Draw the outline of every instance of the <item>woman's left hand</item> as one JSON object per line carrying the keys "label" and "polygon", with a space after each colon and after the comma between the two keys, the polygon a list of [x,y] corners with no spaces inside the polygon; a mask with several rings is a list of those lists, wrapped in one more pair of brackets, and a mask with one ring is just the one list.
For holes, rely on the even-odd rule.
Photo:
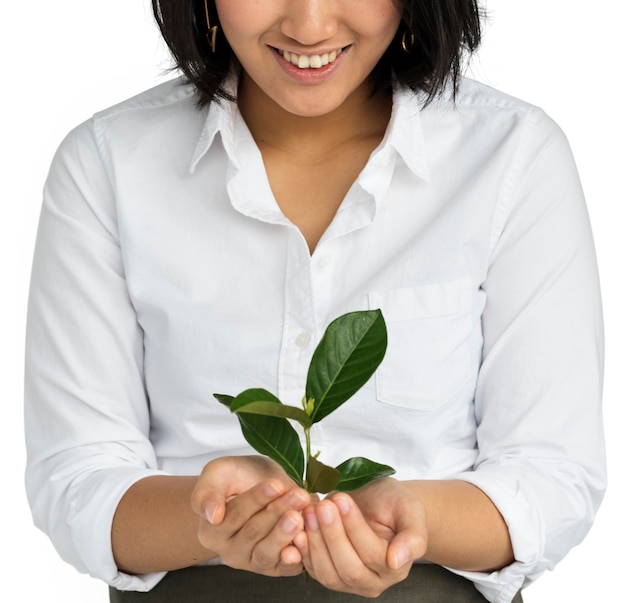
{"label": "woman's left hand", "polygon": [[375,597],[394,584],[407,578],[413,561],[424,556],[427,545],[427,525],[425,508],[418,496],[406,485],[390,477],[373,482],[349,495],[345,493],[335,493],[303,511],[306,531],[300,534],[293,541],[300,550],[305,568],[312,577],[329,589],[370,597]]}

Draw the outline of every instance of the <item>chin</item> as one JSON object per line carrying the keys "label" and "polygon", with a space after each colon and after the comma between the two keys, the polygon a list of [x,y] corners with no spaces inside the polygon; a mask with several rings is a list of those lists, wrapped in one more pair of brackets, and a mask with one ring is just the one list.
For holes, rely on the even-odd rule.
{"label": "chin", "polygon": [[302,117],[319,117],[330,114],[340,108],[342,104],[341,102],[335,103],[321,102],[317,102],[313,99],[307,99],[307,102],[300,102],[296,103],[292,102],[278,103],[283,110],[295,116]]}

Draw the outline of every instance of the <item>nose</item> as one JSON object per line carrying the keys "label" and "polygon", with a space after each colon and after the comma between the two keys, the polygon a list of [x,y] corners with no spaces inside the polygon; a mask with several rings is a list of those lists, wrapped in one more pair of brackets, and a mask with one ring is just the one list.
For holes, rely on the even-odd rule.
{"label": "nose", "polygon": [[288,0],[286,14],[281,23],[282,33],[304,46],[312,46],[331,38],[338,30],[338,17],[336,13],[336,0]]}

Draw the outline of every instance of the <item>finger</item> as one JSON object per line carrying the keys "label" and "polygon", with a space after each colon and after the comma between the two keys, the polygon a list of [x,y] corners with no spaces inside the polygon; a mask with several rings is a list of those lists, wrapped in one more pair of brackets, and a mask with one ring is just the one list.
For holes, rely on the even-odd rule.
{"label": "finger", "polygon": [[[238,539],[256,543],[269,536],[272,530],[285,514],[295,510],[298,516],[301,510],[309,504],[309,494],[300,488],[294,488],[269,502],[261,507],[253,505],[259,501],[249,504],[250,497],[246,492],[227,504],[227,520],[237,523],[239,517],[247,518],[240,531],[236,536]],[[289,527],[289,521],[285,520],[285,525]],[[250,491],[251,496],[256,488]]]}
{"label": "finger", "polygon": [[296,575],[302,571],[302,557],[299,551],[292,543],[295,536],[303,531],[304,525],[302,515],[299,511],[291,510],[283,514],[271,530],[266,538],[262,539],[252,551],[252,564],[260,570],[274,568],[276,575]]}
{"label": "finger", "polygon": [[[381,564],[381,559],[390,570],[397,570],[408,565],[425,554],[425,530],[419,528],[423,521],[423,516],[418,509],[413,509],[409,504],[399,513],[395,523],[398,531],[388,546],[384,545],[385,541],[373,531],[365,529],[364,524],[369,525],[363,516],[358,507],[350,497],[344,494],[337,494],[333,499],[339,510],[343,520],[345,531],[366,565],[381,574],[384,569]],[[384,557],[380,558],[382,544]]]}
{"label": "finger", "polygon": [[315,515],[307,516],[305,510],[305,522],[307,522],[307,535],[309,542],[310,560],[314,573],[314,577],[328,588],[335,590],[351,592],[369,592],[373,582],[377,582],[377,577],[369,568],[365,566],[346,534],[338,509],[332,501],[326,500],[315,506]]}
{"label": "finger", "polygon": [[333,588],[333,584],[337,582],[338,576],[331,559],[324,539],[321,533],[318,519],[314,506],[309,506],[303,512],[303,517],[305,525],[305,536],[299,536],[293,540],[302,555],[305,568],[311,575],[321,583],[329,588]]}
{"label": "finger", "polygon": [[[266,506],[268,502],[280,494],[282,484],[270,481],[259,484],[250,490],[236,497],[229,502],[219,501],[215,498],[205,501],[205,511],[201,513],[198,534],[199,541],[207,548],[216,551],[223,558],[233,538],[251,518]],[[213,493],[209,492],[208,496],[220,496],[221,492]],[[249,550],[253,543],[241,550]],[[220,503],[222,508],[217,508]]]}
{"label": "finger", "polygon": [[255,456],[247,457],[225,457],[211,461],[204,468],[198,480],[191,499],[192,508],[199,515],[211,523],[218,524],[223,520],[225,509],[225,503],[263,481],[275,479],[283,484],[282,492],[294,485],[276,464],[263,457]]}
{"label": "finger", "polygon": [[309,553],[308,537],[306,531],[300,531],[295,534],[292,541],[293,545],[297,550],[302,560],[302,563],[305,563],[305,560],[309,558],[310,554]]}
{"label": "finger", "polygon": [[[281,482],[275,479],[271,479],[260,483],[232,499],[225,504],[225,510],[226,512],[225,521],[233,531],[239,529],[243,526],[254,516],[267,507],[270,503],[283,495],[285,488]],[[205,515],[208,521],[212,523],[210,518],[211,514],[215,512],[212,506],[218,499],[209,497],[205,503]],[[221,495],[223,492],[213,492],[208,495],[214,494]]]}
{"label": "finger", "polygon": [[[358,523],[354,524],[351,521],[359,516],[349,509],[354,507],[377,535],[384,541],[389,543],[386,562],[389,569],[394,570],[410,565],[414,560],[422,558],[426,554],[427,538],[427,527],[425,511],[422,503],[414,497],[395,496],[387,505],[381,505],[388,511],[383,514],[363,511],[352,497],[342,493],[333,494],[333,499],[340,509],[346,526],[351,526],[350,535],[355,545],[360,551],[364,545],[359,543],[359,538],[365,534],[360,528]],[[368,509],[367,499],[361,501]]]}
{"label": "finger", "polygon": [[254,465],[249,458],[244,457],[240,458],[225,457],[208,462],[198,479],[191,498],[192,509],[205,520],[212,524],[220,524],[223,518],[225,509],[225,503],[233,497],[250,488],[264,478],[254,470]]}
{"label": "finger", "polygon": [[324,509],[319,513],[321,529],[327,541],[336,537],[341,531],[344,535],[344,539],[339,547],[332,546],[331,555],[336,563],[346,567],[356,557],[360,563],[373,573],[377,574],[386,567],[387,542],[381,538],[373,531],[352,499],[347,494],[337,494],[331,499],[335,509]]}
{"label": "finger", "polygon": [[398,569],[405,565],[423,557],[427,550],[427,533],[426,517],[421,508],[417,508],[411,505],[407,505],[394,512],[397,532],[388,547],[387,560],[388,566],[392,569]]}
{"label": "finger", "polygon": [[[286,575],[293,575],[301,571],[301,554],[292,544],[293,537],[305,528],[301,511],[309,502],[309,494],[301,489],[294,489],[273,501],[250,517],[240,529],[234,532],[228,542],[224,552],[231,564],[235,564],[239,567],[247,567],[259,573]],[[230,504],[228,505],[226,525],[230,522]]]}

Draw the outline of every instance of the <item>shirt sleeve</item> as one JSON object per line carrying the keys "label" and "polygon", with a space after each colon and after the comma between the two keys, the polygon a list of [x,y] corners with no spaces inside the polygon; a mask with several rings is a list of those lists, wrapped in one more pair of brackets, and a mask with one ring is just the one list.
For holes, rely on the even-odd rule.
{"label": "shirt sleeve", "polygon": [[148,590],[164,575],[132,576],[119,573],[112,554],[110,538],[113,515],[121,496],[135,481],[158,472],[154,452],[149,440],[149,414],[143,378],[143,338],[127,288],[116,222],[114,194],[98,150],[92,122],[87,122],[68,135],[55,156],[46,185],[35,251],[29,300],[25,373],[25,417],[27,448],[26,486],[35,524],[48,534],[62,558],[77,568],[122,590]]}
{"label": "shirt sleeve", "polygon": [[494,223],[489,269],[483,287],[487,299],[483,317],[484,350],[475,396],[479,456],[474,470],[457,476],[480,487],[498,507],[509,528],[516,562],[493,574],[464,573],[490,601],[508,602],[519,588],[533,582],[544,570],[551,569],[587,534],[604,493],[606,481],[601,403],[603,364],[603,329],[596,259],[586,207],[577,172],[565,135],[545,114],[538,110],[532,113],[505,183]]}

